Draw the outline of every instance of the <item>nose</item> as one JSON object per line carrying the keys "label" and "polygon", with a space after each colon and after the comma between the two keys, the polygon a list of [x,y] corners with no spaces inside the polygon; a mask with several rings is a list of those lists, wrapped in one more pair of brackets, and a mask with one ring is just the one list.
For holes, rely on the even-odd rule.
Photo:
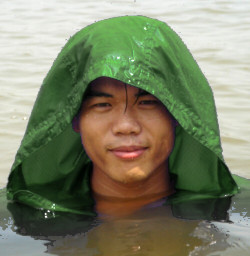
{"label": "nose", "polygon": [[141,131],[141,126],[138,119],[136,117],[133,113],[133,111],[128,109],[124,112],[125,111],[118,113],[113,123],[112,130],[113,134],[118,135],[136,135],[140,133]]}

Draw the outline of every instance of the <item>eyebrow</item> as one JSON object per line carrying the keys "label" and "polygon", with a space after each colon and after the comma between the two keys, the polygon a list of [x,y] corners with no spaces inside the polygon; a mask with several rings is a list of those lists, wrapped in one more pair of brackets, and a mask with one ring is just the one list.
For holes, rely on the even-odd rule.
{"label": "eyebrow", "polygon": [[135,98],[136,96],[137,98],[141,96],[149,95],[149,93],[148,92],[143,90],[139,90],[138,93],[135,94]]}
{"label": "eyebrow", "polygon": [[109,97],[109,98],[114,96],[108,93],[103,92],[99,91],[91,90],[90,91],[86,96],[89,97]]}

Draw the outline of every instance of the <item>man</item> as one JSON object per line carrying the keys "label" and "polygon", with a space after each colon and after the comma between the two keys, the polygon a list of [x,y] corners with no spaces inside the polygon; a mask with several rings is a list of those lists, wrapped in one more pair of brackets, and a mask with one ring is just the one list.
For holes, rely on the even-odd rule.
{"label": "man", "polygon": [[176,33],[163,22],[141,16],[124,16],[101,21],[91,25],[80,31],[70,39],[57,58],[44,81],[33,109],[25,135],[10,174],[7,189],[7,198],[38,208],[83,214],[87,214],[86,209],[92,204],[115,199],[124,205],[124,200],[133,204],[134,200],[141,199],[136,205],[143,205],[169,195],[176,191],[175,200],[183,199],[204,198],[214,198],[233,195],[237,192],[238,188],[223,160],[216,114],[212,92],[204,76],[190,53]]}
{"label": "man", "polygon": [[[98,209],[100,204],[100,199],[113,198],[113,201],[120,201],[126,199],[126,209],[128,210],[128,199],[143,199],[136,202],[136,206],[142,205],[173,193],[173,189],[170,179],[168,169],[168,158],[174,146],[174,132],[176,123],[171,115],[163,104],[156,98],[145,91],[140,90],[135,87],[125,84],[121,81],[106,77],[100,77],[92,82],[83,102],[80,112],[74,121],[73,126],[75,131],[81,134],[82,143],[85,151],[93,163],[93,171],[91,181],[91,186],[92,190],[96,195],[95,199]],[[114,207],[109,204],[106,208],[115,211]]]}

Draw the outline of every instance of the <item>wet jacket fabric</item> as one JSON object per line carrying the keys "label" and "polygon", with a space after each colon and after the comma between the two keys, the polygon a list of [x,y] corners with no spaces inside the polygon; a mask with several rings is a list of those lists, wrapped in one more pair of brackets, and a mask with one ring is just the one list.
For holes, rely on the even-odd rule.
{"label": "wet jacket fabric", "polygon": [[[176,33],[166,24],[157,20],[141,16],[123,16],[97,22],[81,30],[71,37],[57,57],[43,82],[31,114],[25,134],[11,170],[7,187],[7,196],[9,200],[13,200],[40,209],[86,214],[93,203],[90,184],[92,165],[82,146],[79,134],[74,132],[72,128],[72,120],[79,110],[85,90],[91,81],[103,76],[114,78],[147,91],[159,99],[171,113],[178,122],[174,149],[169,159],[169,167],[171,176],[175,183],[176,195],[180,194],[185,199],[217,198],[234,195],[238,188],[223,159],[217,116],[212,91],[207,81],[196,62],[185,45]],[[178,200],[178,196],[174,196],[173,200]]]}

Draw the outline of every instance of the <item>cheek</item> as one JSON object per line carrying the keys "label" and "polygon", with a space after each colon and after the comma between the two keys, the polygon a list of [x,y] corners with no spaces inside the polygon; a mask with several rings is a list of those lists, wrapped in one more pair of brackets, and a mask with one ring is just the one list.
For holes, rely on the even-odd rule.
{"label": "cheek", "polygon": [[105,150],[104,150],[102,141],[98,135],[97,134],[93,135],[93,133],[91,133],[89,134],[88,132],[83,135],[81,135],[82,145],[87,155],[91,161],[95,164],[99,166],[103,166],[105,163]]}
{"label": "cheek", "polygon": [[92,144],[91,141],[91,140],[88,134],[89,133],[84,133],[84,136],[82,133],[81,136],[82,145],[86,153],[91,160],[92,160],[93,142]]}
{"label": "cheek", "polygon": [[159,122],[156,126],[154,138],[156,139],[155,142],[155,148],[157,156],[155,157],[160,158],[167,158],[173,150],[175,137],[175,129],[173,123],[172,125],[172,121],[167,120],[164,122]]}
{"label": "cheek", "polygon": [[82,144],[84,149],[86,153],[93,163],[99,166],[104,166],[106,163],[106,156],[105,143],[108,132],[108,122],[93,115],[85,115],[85,116],[81,118],[79,123],[80,125],[80,132]]}
{"label": "cheek", "polygon": [[92,159],[93,153],[95,150],[95,149],[99,148],[100,138],[100,137],[97,132],[98,133],[96,122],[94,126],[92,121],[87,118],[82,118],[79,123],[80,134],[83,147],[84,147],[85,151],[90,158]]}
{"label": "cheek", "polygon": [[167,134],[166,135],[162,140],[162,145],[163,149],[166,153],[167,157],[170,155],[173,149],[174,145],[174,133],[169,134],[171,133]]}

